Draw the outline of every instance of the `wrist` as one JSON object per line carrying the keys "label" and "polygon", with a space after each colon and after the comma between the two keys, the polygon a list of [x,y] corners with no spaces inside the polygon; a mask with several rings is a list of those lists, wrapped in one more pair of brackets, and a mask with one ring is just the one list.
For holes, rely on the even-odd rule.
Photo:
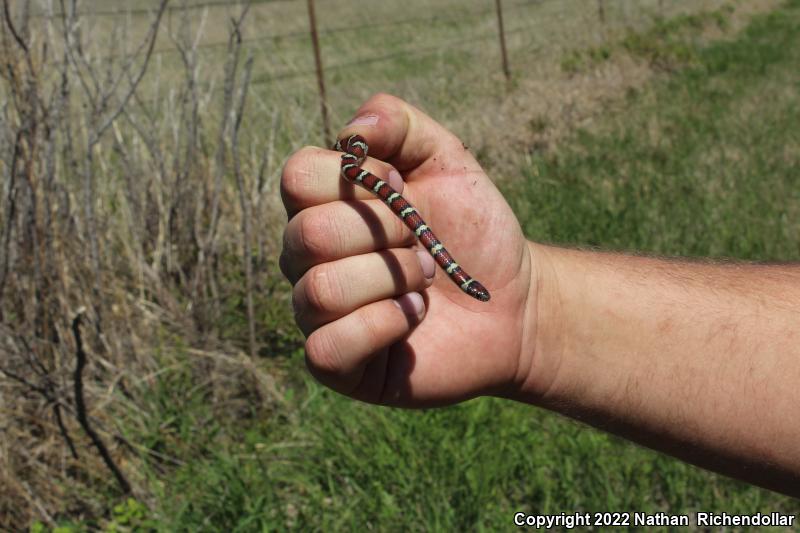
{"label": "wrist", "polygon": [[563,379],[562,364],[565,353],[566,341],[562,291],[570,285],[558,268],[559,259],[558,255],[559,249],[528,241],[527,247],[531,262],[531,278],[522,326],[522,338],[517,377],[511,399],[539,405],[546,405],[548,398]]}

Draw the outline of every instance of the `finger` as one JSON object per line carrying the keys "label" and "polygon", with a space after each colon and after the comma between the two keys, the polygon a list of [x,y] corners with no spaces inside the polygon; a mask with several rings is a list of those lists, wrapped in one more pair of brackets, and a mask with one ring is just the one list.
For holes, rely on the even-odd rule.
{"label": "finger", "polygon": [[383,300],[366,305],[349,314],[314,331],[306,340],[306,363],[312,375],[322,383],[343,394],[351,394],[359,385],[363,377],[366,365],[381,354],[388,347],[402,339],[424,317],[425,311],[424,301],[419,293],[409,293],[395,300]]}
{"label": "finger", "polygon": [[414,291],[420,291],[432,285],[436,265],[427,251],[405,248],[389,250],[351,257],[313,267],[298,281],[293,290],[293,302],[296,322],[306,336],[322,325],[342,317],[368,304]]}
{"label": "finger", "polygon": [[[280,186],[282,199],[290,219],[302,209],[340,199],[360,199],[375,198],[374,194],[360,187],[355,187],[340,178],[341,158],[340,152],[309,146],[301,149],[294,153],[285,164],[282,173]],[[369,157],[364,163],[363,167],[388,183],[400,193],[403,189],[403,181],[400,175],[391,165]]]}
{"label": "finger", "polygon": [[294,284],[312,266],[348,257],[385,249],[406,247],[415,243],[415,236],[396,215],[392,212],[379,200],[360,201],[337,201],[310,207],[302,211],[289,221],[284,233],[283,248],[280,260],[281,271]]}
{"label": "finger", "polygon": [[432,170],[448,172],[462,172],[481,169],[466,147],[455,135],[417,108],[398,98],[387,94],[377,94],[360,107],[355,117],[340,133],[338,138],[342,139],[354,134],[362,135],[368,142],[370,155],[391,164],[401,172],[417,169],[424,171]]}

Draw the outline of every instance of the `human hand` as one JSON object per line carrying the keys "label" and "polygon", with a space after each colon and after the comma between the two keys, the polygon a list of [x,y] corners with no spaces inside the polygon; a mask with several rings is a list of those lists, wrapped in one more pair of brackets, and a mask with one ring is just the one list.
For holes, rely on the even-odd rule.
{"label": "human hand", "polygon": [[428,252],[418,244],[412,232],[372,193],[339,178],[341,153],[312,147],[301,149],[288,160],[282,176],[282,196],[290,219],[285,232],[281,269],[294,286],[293,299],[298,324],[307,336],[306,359],[310,371],[321,382],[342,393],[367,402],[413,407],[449,404],[483,394],[511,395],[530,375],[536,335],[536,284],[533,278],[531,250],[508,204],[461,141],[421,111],[394,97],[378,94],[360,108],[355,119],[337,136],[341,139],[357,133],[368,141],[370,157],[362,165],[401,193],[418,211],[463,268],[487,287],[493,298],[485,304],[468,297],[437,267]]}

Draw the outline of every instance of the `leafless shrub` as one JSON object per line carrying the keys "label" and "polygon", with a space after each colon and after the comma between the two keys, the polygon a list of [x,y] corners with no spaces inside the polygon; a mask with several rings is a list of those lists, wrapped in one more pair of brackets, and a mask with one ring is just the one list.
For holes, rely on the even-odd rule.
{"label": "leafless shrub", "polygon": [[[249,6],[241,7],[229,23],[227,56],[220,86],[200,82],[202,66],[198,50],[205,21],[178,9],[176,20],[166,23],[168,0],[162,0],[152,12],[145,30],[121,19],[101,54],[90,22],[81,17],[77,0],[42,0],[46,17],[32,21],[28,2],[13,3],[3,0],[0,29],[0,180],[0,518],[0,527],[20,527],[34,518],[53,525],[61,512],[93,515],[102,511],[67,486],[104,487],[148,497],[131,462],[150,457],[165,465],[177,461],[124,438],[116,424],[119,418],[146,416],[136,386],[157,372],[160,364],[151,356],[152,332],[166,328],[179,332],[201,356],[194,363],[216,400],[224,404],[230,397],[280,398],[273,381],[246,358],[223,356],[224,352],[242,353],[217,341],[217,324],[232,289],[243,297],[247,319],[246,345],[251,357],[258,352],[253,294],[263,282],[265,257],[271,253],[263,235],[253,236],[252,222],[264,219],[267,168],[274,164],[274,132],[259,143],[243,143],[242,132],[253,65],[252,52],[242,64],[242,35]],[[179,61],[166,80],[152,58],[158,38],[172,40]],[[230,285],[230,272],[244,273],[244,287]]]}

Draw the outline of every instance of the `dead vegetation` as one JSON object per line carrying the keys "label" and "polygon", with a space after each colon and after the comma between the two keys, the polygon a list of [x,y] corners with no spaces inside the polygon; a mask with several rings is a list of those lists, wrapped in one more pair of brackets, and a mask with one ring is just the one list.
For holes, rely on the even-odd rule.
{"label": "dead vegetation", "polygon": [[[58,513],[96,514],[99,509],[82,509],[81,487],[106,487],[114,493],[138,491],[140,481],[127,465],[133,457],[152,452],[126,440],[117,424],[121,410],[141,410],[136,383],[160,370],[151,350],[153,337],[159,330],[177,331],[190,345],[215,346],[224,303],[234,290],[245,298],[250,354],[256,351],[253,291],[265,290],[265,264],[275,251],[250,231],[250,224],[262,221],[262,175],[270,152],[261,150],[255,168],[243,159],[240,132],[254,59],[241,53],[241,26],[247,7],[230,21],[222,99],[219,104],[198,91],[197,29],[187,15],[170,36],[180,53],[184,74],[170,101],[157,108],[143,104],[138,90],[150,64],[168,0],[162,0],[152,11],[148,29],[131,54],[101,60],[91,54],[75,0],[62,2],[45,27],[34,33],[27,2],[14,11],[4,1],[2,31],[3,121],[1,142],[3,185],[0,243],[1,405],[3,425],[0,476],[0,526],[25,523],[34,515],[52,526]],[[251,363],[234,359],[241,381],[233,395],[248,389],[252,398],[275,393]],[[197,365],[210,382],[228,362],[204,359]],[[244,271],[244,288],[231,287],[228,269]],[[217,124],[207,113],[207,106],[221,105]]]}

